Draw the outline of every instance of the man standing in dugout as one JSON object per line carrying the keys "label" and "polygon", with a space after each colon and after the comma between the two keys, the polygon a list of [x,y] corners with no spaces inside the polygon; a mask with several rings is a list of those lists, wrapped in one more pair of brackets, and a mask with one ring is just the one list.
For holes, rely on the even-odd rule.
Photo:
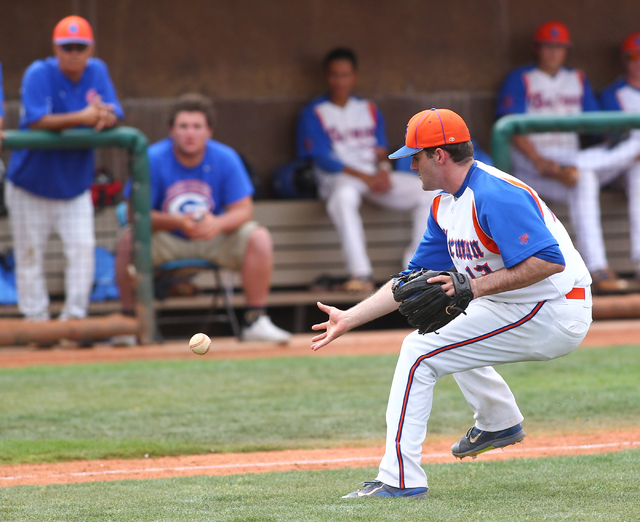
{"label": "man standing in dugout", "polygon": [[[65,272],[65,303],[59,320],[86,318],[94,276],[95,255],[94,212],[90,190],[94,177],[94,154],[92,150],[22,150],[12,152],[7,175],[6,200],[10,217],[15,257],[19,309],[27,320],[38,321],[49,319],[49,300],[43,266],[44,247],[52,228],[56,229],[62,240],[67,264]],[[92,128],[97,131],[115,126],[124,115],[107,67],[103,61],[93,57],[94,41],[92,28],[86,20],[77,16],[69,16],[58,22],[53,33],[53,57],[35,61],[27,69],[22,80],[20,129],[61,131],[72,128]]]}
{"label": "man standing in dugout", "polygon": [[[456,288],[462,287],[467,297],[465,315],[459,315],[436,331],[426,328],[442,310],[435,310],[416,323],[409,315],[410,324],[419,328],[405,337],[393,379],[386,415],[387,427],[386,450],[376,479],[342,498],[385,497],[426,497],[428,490],[426,473],[420,465],[422,445],[426,435],[435,383],[443,376],[452,374],[474,413],[475,424],[452,448],[452,455],[462,458],[519,442],[526,436],[521,424],[523,417],[507,384],[492,366],[514,362],[548,360],[568,354],[582,342],[591,322],[590,274],[563,226],[533,190],[515,178],[495,168],[475,163],[468,128],[460,116],[448,109],[431,109],[416,114],[409,122],[404,146],[389,158],[412,156],[412,169],[418,172],[424,190],[444,190],[434,199],[425,234],[408,267],[407,274],[424,269],[450,271],[448,275],[428,276],[428,285],[439,284],[446,295],[456,298]],[[402,297],[402,276],[385,284],[378,292],[345,312],[318,302],[318,307],[330,316],[326,322],[312,326],[319,334],[312,338],[312,350],[317,350],[353,328],[398,309],[408,309],[421,292]]]}

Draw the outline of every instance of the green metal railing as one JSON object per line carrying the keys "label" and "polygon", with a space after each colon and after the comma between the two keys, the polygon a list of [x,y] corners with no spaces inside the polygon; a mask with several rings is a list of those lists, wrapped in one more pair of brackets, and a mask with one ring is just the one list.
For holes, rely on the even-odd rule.
{"label": "green metal railing", "polygon": [[2,147],[8,149],[72,149],[114,147],[126,149],[129,154],[129,169],[132,180],[132,190],[131,199],[133,207],[134,250],[137,284],[136,311],[140,327],[139,335],[141,343],[146,344],[152,342],[156,331],[153,303],[153,294],[151,252],[151,232],[149,170],[147,154],[148,139],[140,130],[124,126],[98,132],[87,129],[71,129],[60,132],[42,131],[5,131],[6,136],[2,141]]}
{"label": "green metal railing", "polygon": [[597,111],[571,115],[560,116],[554,115],[531,115],[521,114],[504,116],[495,123],[492,130],[492,154],[495,166],[500,169],[508,172],[510,168],[511,156],[510,145],[512,136],[516,134],[523,134],[545,132],[571,132],[597,134],[603,134],[622,131],[632,128],[640,128],[640,114],[635,114],[612,111]]}

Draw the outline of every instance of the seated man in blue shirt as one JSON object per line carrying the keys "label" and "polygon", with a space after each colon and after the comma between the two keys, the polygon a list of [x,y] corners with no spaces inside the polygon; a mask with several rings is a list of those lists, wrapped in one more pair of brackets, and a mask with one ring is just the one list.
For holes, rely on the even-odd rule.
{"label": "seated man in blue shirt", "polygon": [[[94,214],[90,189],[94,178],[94,152],[88,149],[66,150],[15,150],[11,157],[7,174],[6,199],[10,216],[15,257],[19,309],[27,320],[49,320],[49,298],[43,270],[43,255],[48,236],[54,227],[62,239],[67,263],[65,274],[65,304],[60,316],[61,320],[86,317],[94,276]],[[71,128],[92,128],[97,131],[114,126],[124,115],[106,65],[103,61],[93,57],[94,42],[92,28],[84,18],[71,16],[60,21],[54,29],[53,40],[54,57],[36,61],[29,66],[22,79],[20,130],[39,129],[58,131]]]}
{"label": "seated man in blue shirt", "polygon": [[[291,335],[273,324],[265,311],[273,266],[273,249],[269,231],[252,220],[253,212],[253,187],[240,157],[233,149],[212,139],[212,106],[208,98],[195,94],[188,94],[178,99],[171,112],[168,137],[150,146],[148,150],[151,190],[151,219],[154,232],[152,242],[152,262],[154,266],[173,260],[194,258],[211,260],[223,267],[241,273],[246,303],[242,340],[286,343]],[[124,313],[133,314],[134,300],[132,282],[127,270],[131,262],[132,235],[130,229],[122,235],[117,248],[117,277]]]}

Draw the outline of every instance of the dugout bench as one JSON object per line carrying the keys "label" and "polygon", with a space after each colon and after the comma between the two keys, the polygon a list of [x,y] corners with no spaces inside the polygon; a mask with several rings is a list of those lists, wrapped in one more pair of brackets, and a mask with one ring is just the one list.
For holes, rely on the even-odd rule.
{"label": "dugout bench", "polygon": [[[270,230],[274,244],[274,271],[268,305],[272,307],[290,307],[293,311],[292,320],[294,333],[304,331],[308,308],[319,300],[331,305],[350,306],[367,296],[337,291],[314,291],[309,288],[319,276],[324,274],[335,277],[346,276],[338,236],[326,213],[323,202],[311,200],[256,201],[254,218]],[[397,212],[379,208],[365,203],[361,209],[368,242],[368,251],[373,265],[376,282],[383,283],[400,270],[403,252],[411,237],[411,217],[409,212]],[[601,193],[602,222],[610,265],[618,274],[632,274],[635,269],[629,258],[630,245],[626,195],[621,191],[607,190]],[[61,241],[54,233],[49,242],[45,259],[46,280],[52,300],[51,309],[54,316],[61,310],[64,287],[64,258]],[[203,292],[189,297],[171,297],[155,301],[156,310],[164,314],[211,307],[211,291],[216,287],[212,272],[205,271],[195,277],[194,282]],[[96,243],[114,252],[120,226],[112,206],[96,212]],[[91,302],[90,315],[100,315],[120,311],[119,301]],[[11,247],[11,234],[7,216],[0,219],[0,253]],[[232,301],[235,308],[242,308],[244,302],[239,277],[234,273],[233,280],[235,290]],[[573,234],[565,205],[551,204],[551,208]],[[0,316],[19,316],[17,306],[0,306]]]}

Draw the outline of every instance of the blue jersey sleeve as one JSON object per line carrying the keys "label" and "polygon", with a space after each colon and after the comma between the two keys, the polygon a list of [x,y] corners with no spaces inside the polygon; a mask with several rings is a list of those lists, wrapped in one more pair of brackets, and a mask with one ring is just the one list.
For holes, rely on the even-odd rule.
{"label": "blue jersey sleeve", "polygon": [[216,208],[214,212],[217,214],[223,213],[225,207],[247,197],[253,195],[254,191],[249,175],[239,155],[234,150],[230,150],[225,159],[224,166],[221,167],[225,173],[221,197],[220,208]]}
{"label": "blue jersey sleeve", "polygon": [[479,223],[485,233],[494,240],[498,247],[505,267],[509,268],[538,253],[545,252],[541,258],[547,256],[564,261],[557,241],[544,222],[542,211],[539,205],[544,204],[525,189],[511,185],[504,181],[496,179],[493,183],[507,183],[507,185],[492,188],[492,184],[487,184],[488,193],[484,195],[476,195],[476,211]]}
{"label": "blue jersey sleeve", "polygon": [[508,75],[499,92],[496,111],[496,118],[511,114],[520,114],[526,112],[526,89],[523,76],[526,69],[520,68]]}
{"label": "blue jersey sleeve", "polygon": [[330,138],[324,130],[320,120],[314,110],[313,105],[309,105],[304,109],[299,119],[297,127],[297,154],[299,158],[312,158],[319,168],[328,172],[339,172],[343,170],[344,164],[335,157],[332,152],[332,144]]}
{"label": "blue jersey sleeve", "polygon": [[376,133],[377,147],[388,148],[388,144],[386,136],[386,127],[384,117],[378,107],[375,104],[374,107],[376,118]]}
{"label": "blue jersey sleeve", "polygon": [[622,109],[616,94],[619,89],[624,86],[626,82],[624,79],[620,79],[613,84],[605,88],[602,92],[600,96],[600,103],[602,110],[609,111],[621,111]]}
{"label": "blue jersey sleeve", "polygon": [[38,121],[43,117],[52,112],[52,86],[46,69],[42,62],[37,62],[33,63],[26,71],[23,77],[21,89],[22,114],[21,119],[21,125],[27,126]]}
{"label": "blue jersey sleeve", "polygon": [[449,253],[446,235],[437,223],[433,215],[433,206],[427,223],[427,228],[424,235],[415,252],[408,266],[408,270],[419,270],[423,268],[431,270],[450,270],[454,265]]}
{"label": "blue jersey sleeve", "polygon": [[600,106],[595,96],[592,88],[589,81],[584,74],[582,76],[583,80],[583,84],[584,92],[582,102],[582,107],[583,111],[600,111]]}
{"label": "blue jersey sleeve", "polygon": [[0,117],[5,117],[4,99],[3,80],[2,69],[2,65],[0,62]]}

